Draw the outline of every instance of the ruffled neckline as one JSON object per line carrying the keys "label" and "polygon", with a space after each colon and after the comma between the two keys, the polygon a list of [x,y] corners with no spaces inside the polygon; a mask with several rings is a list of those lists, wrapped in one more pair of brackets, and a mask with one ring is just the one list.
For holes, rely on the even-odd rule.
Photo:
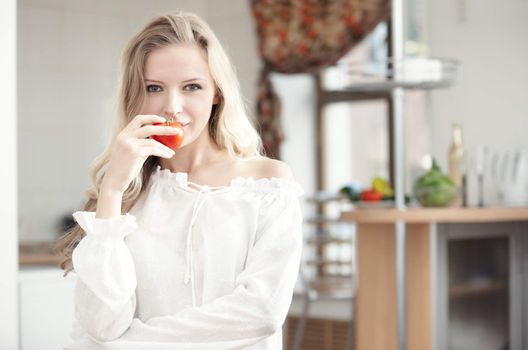
{"label": "ruffled neckline", "polygon": [[263,193],[274,192],[282,190],[289,190],[293,191],[299,196],[304,194],[302,187],[297,181],[279,177],[263,178],[246,177],[238,176],[232,179],[228,185],[218,186],[211,186],[198,184],[188,181],[188,172],[173,172],[168,169],[161,169],[161,165],[157,165],[151,176],[154,179],[181,189],[192,192],[214,192],[214,193],[240,189],[249,190],[254,192]]}

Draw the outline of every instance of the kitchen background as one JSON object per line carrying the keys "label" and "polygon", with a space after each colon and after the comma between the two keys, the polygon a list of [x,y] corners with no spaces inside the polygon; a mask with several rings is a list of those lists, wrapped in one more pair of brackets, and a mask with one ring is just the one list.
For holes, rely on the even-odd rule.
{"label": "kitchen background", "polygon": [[[254,111],[257,79],[260,67],[253,21],[249,11],[249,1],[210,0],[104,1],[21,0],[17,2],[18,162],[18,238],[19,242],[48,241],[56,238],[63,220],[80,207],[89,184],[88,165],[108,142],[113,124],[114,101],[120,53],[127,40],[152,14],[178,9],[196,12],[208,21],[226,48],[236,68],[250,112]],[[409,94],[407,139],[413,142],[408,149],[408,185],[421,166],[425,155],[432,154],[446,170],[452,123],[457,120],[463,124],[465,146],[470,157],[478,144],[497,149],[507,147],[528,147],[528,108],[526,83],[528,79],[528,46],[524,43],[528,30],[528,2],[519,0],[495,0],[484,3],[473,0],[422,1],[407,0],[407,7],[418,22],[419,38],[432,56],[454,58],[460,61],[461,69],[457,83],[451,88],[430,93],[414,92]],[[291,165],[297,179],[309,194],[315,190],[315,93],[313,77],[307,74],[286,75],[274,74],[273,79],[282,102],[282,122],[286,137],[282,147],[282,159]],[[385,142],[379,135],[388,132],[379,115],[385,112],[374,108],[357,109],[349,134],[343,132],[333,145],[348,145],[356,149],[333,148],[336,160],[325,164],[329,173],[339,171],[340,157],[347,158],[352,154],[365,153],[377,155],[351,164],[349,181],[365,181],[377,174],[386,175],[386,170],[375,165],[386,161]],[[345,177],[337,175],[327,187],[334,191]],[[494,190],[488,182],[487,197],[488,204],[496,201]],[[373,123],[361,119],[362,114],[379,122]],[[378,135],[379,142],[372,142],[372,135]],[[412,31],[406,28],[408,38],[412,38]],[[361,171],[366,167],[373,167],[369,172]]]}
{"label": "kitchen background", "polygon": [[[236,68],[249,111],[254,114],[257,78],[260,66],[253,21],[249,11],[249,2],[244,0],[228,1],[199,0],[193,1],[101,1],[19,0],[18,5],[18,72],[19,224],[21,241],[54,239],[63,219],[81,206],[89,181],[87,173],[89,164],[108,142],[112,126],[119,55],[126,41],[152,14],[177,9],[196,12],[207,20],[223,42]],[[484,4],[469,0],[452,0],[439,2],[413,0],[408,3],[418,10],[408,11],[425,24],[418,28],[432,56],[455,58],[461,62],[459,80],[452,88],[427,94],[418,92],[408,94],[414,99],[407,107],[407,137],[413,144],[408,150],[410,170],[420,167],[421,157],[430,152],[447,170],[447,152],[451,138],[451,123],[459,120],[463,126],[465,146],[469,156],[478,144],[494,147],[528,145],[527,67],[528,46],[523,43],[528,27],[528,3],[519,0],[489,1]],[[283,104],[282,121],[286,137],[282,150],[282,158],[290,164],[298,181],[311,193],[315,190],[314,130],[315,108],[315,90],[312,76],[307,74],[286,75],[274,74],[273,79]],[[358,150],[331,149],[328,173],[339,173],[340,159],[355,154],[368,154],[372,159],[358,159],[345,174],[335,177],[332,190],[348,175],[349,181],[368,180],[376,171],[383,175],[386,170],[375,165],[386,162],[386,127],[380,111],[368,107],[351,110],[353,124],[348,126],[349,133],[334,139],[333,145],[348,144]],[[408,184],[417,173],[409,170]],[[427,103],[425,107],[417,104],[424,99]],[[367,167],[373,167],[373,171],[361,171]]]}

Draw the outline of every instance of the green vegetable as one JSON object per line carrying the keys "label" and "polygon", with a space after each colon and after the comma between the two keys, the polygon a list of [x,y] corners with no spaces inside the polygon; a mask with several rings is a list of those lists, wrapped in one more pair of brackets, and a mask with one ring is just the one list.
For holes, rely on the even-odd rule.
{"label": "green vegetable", "polygon": [[360,192],[356,191],[350,186],[344,186],[340,189],[339,193],[347,198],[351,201],[355,201],[359,200],[360,196]]}
{"label": "green vegetable", "polygon": [[423,206],[430,207],[444,207],[450,205],[457,195],[457,189],[455,184],[449,177],[444,174],[434,159],[433,160],[432,168],[425,174],[416,180],[414,187],[414,192],[417,199]]}

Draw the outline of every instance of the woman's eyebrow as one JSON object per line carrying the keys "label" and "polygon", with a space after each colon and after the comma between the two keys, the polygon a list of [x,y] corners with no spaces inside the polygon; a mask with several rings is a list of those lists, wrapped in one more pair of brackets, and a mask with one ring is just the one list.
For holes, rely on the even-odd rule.
{"label": "woman's eyebrow", "polygon": [[197,77],[195,78],[188,79],[182,82],[185,82],[183,83],[194,81],[206,81],[206,79],[205,78]]}
{"label": "woman's eyebrow", "polygon": [[[185,83],[193,81],[206,81],[206,79],[204,78],[198,77],[196,78],[192,78],[184,80],[183,83]],[[147,81],[160,83],[164,83],[162,81],[151,79],[146,78],[143,80]]]}

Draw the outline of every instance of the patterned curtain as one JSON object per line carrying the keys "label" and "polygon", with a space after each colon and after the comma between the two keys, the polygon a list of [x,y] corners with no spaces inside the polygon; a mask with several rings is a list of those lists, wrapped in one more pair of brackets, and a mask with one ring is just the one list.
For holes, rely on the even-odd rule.
{"label": "patterned curtain", "polygon": [[260,127],[260,132],[267,156],[280,159],[280,145],[284,138],[280,122],[280,104],[269,77],[270,72],[293,73],[314,72],[326,66],[333,65],[359,42],[380,22],[388,19],[390,15],[390,0],[251,0],[252,13],[256,24],[260,56],[264,62],[259,82],[257,101],[257,116]]}

